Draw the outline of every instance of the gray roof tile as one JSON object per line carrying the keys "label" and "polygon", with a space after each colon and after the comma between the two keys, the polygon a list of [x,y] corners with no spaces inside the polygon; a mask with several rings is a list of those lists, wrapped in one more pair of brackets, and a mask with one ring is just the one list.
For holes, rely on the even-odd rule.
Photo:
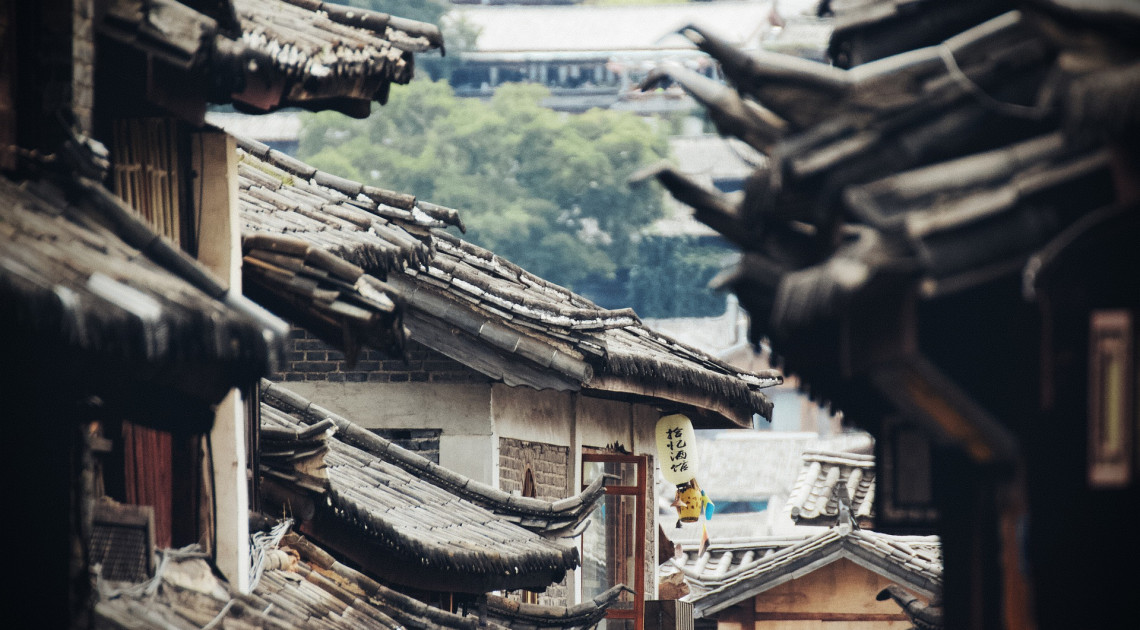
{"label": "gray roof tile", "polygon": [[[336,429],[336,439],[328,440],[332,448],[327,459],[330,491],[358,504],[353,507],[363,515],[372,507],[395,516],[409,505],[432,510],[432,502],[449,506],[444,511],[461,510],[478,522],[497,528],[500,534],[514,531],[521,549],[524,541],[537,549],[547,549],[547,542],[573,529],[592,512],[604,491],[600,477],[576,496],[552,502],[512,495],[456,473],[402,448],[300,397],[281,385],[262,381],[263,421],[264,426],[296,430],[331,420]],[[425,520],[426,527],[459,522],[446,513]],[[372,480],[362,485],[351,482],[365,478]],[[513,521],[521,524],[504,526],[502,521]]]}
{"label": "gray roof tile", "polygon": [[[693,592],[688,598],[699,616],[709,614],[780,583],[784,577],[819,564],[825,564],[841,557],[847,557],[908,587],[929,596],[940,592],[942,571],[940,556],[931,553],[940,547],[937,537],[899,537],[851,527],[849,524],[830,528],[815,534],[797,539],[765,537],[727,547],[711,546],[704,556],[692,563],[688,553],[683,561],[677,561]],[[749,549],[754,553],[748,563],[735,565],[725,572],[718,571],[719,561],[729,554],[735,555]]]}
{"label": "gray roof tile", "polygon": [[100,358],[102,367],[112,364],[160,364],[194,370],[222,365],[232,376],[217,394],[246,379],[269,374],[283,349],[284,324],[241,296],[227,293],[208,270],[145,226],[138,214],[96,182],[70,176],[56,185],[47,179],[18,183],[0,176],[0,323],[21,344],[9,344],[9,352],[26,343],[45,344]]}
{"label": "gray roof tile", "polygon": [[[217,102],[241,101],[256,110],[268,111],[293,106],[339,109],[355,116],[367,115],[370,101],[386,102],[391,83],[407,83],[413,77],[413,54],[444,46],[437,26],[379,13],[311,0],[236,0],[218,4],[232,11],[218,10],[220,21],[174,0],[112,0],[97,26],[100,32],[183,69],[207,72],[216,88],[209,96]],[[242,94],[250,83],[269,87],[266,93],[250,98]]]}
{"label": "gray roof tile", "polygon": [[874,516],[873,502],[874,496],[874,456],[868,455],[811,450],[803,453],[802,468],[783,510],[799,525],[833,525],[839,515],[839,502],[841,495],[848,504],[853,516],[864,526],[872,524]]}
{"label": "gray roof tile", "polygon": [[[268,238],[294,237],[360,267],[367,274],[387,274],[383,291],[407,307],[404,321],[413,339],[509,384],[566,390],[617,387],[639,391],[649,382],[648,395],[668,403],[714,400],[712,411],[697,406],[694,422],[712,426],[724,426],[725,421],[751,426],[751,413],[770,414],[771,404],[759,390],[780,383],[781,377],[775,372],[745,373],[702,351],[647,329],[631,309],[606,310],[564,288],[551,284],[494,254],[437,229],[429,232],[430,228],[458,224],[456,212],[412,200],[415,208],[424,210],[414,222],[394,215],[366,195],[348,196],[356,187],[338,185],[339,191],[319,183],[334,180],[260,150],[256,142],[239,139],[242,176],[240,202],[246,243],[263,234]],[[337,291],[344,301],[368,310],[369,304],[344,287],[320,287]],[[288,274],[267,275],[254,265],[254,281],[271,282]],[[440,326],[460,328],[470,337],[439,333]],[[278,282],[275,292],[288,291]],[[265,199],[272,194],[277,204]]]}
{"label": "gray roof tile", "polygon": [[104,627],[131,629],[153,628],[194,630],[220,621],[219,627],[229,627],[227,620],[241,623],[241,627],[256,627],[283,630],[287,628],[364,629],[398,630],[405,627],[468,630],[485,627],[496,630],[504,627],[493,620],[482,620],[475,616],[451,613],[422,603],[409,596],[382,585],[339,562],[301,536],[289,532],[280,543],[261,545],[262,569],[251,593],[241,594],[213,575],[202,554],[181,550],[162,550],[167,559],[154,579],[156,588],[150,594],[138,585],[100,581],[99,598],[94,609],[95,616]]}

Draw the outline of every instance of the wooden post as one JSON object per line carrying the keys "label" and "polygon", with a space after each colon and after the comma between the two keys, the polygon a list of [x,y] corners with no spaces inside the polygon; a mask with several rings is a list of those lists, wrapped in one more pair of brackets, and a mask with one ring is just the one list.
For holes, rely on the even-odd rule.
{"label": "wooden post", "polygon": [[[241,292],[240,227],[237,200],[237,162],[235,141],[225,133],[205,131],[191,135],[192,164],[196,175],[190,183],[195,212],[194,228],[199,261],[212,270],[231,291]],[[213,468],[215,513],[215,560],[218,568],[235,588],[244,594],[249,591],[250,567],[246,447],[246,418],[240,392],[235,389],[218,405],[214,426],[210,434],[211,464]]]}

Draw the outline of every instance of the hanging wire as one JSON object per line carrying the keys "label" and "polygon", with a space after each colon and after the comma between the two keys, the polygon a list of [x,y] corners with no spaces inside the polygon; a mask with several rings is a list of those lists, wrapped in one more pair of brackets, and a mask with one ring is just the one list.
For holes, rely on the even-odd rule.
{"label": "hanging wire", "polygon": [[197,558],[208,558],[208,554],[204,553],[199,545],[195,543],[179,549],[161,549],[156,551],[159,561],[154,575],[148,580],[118,588],[111,588],[103,578],[100,564],[94,567],[96,576],[96,588],[101,598],[106,599],[112,599],[124,596],[136,599],[140,599],[153,597],[164,578],[164,574],[171,559],[178,560]]}
{"label": "hanging wire", "polygon": [[277,548],[281,540],[291,527],[293,523],[293,519],[285,519],[267,532],[256,532],[251,535],[251,568],[250,591],[254,590],[259,582],[267,564],[269,552]]}

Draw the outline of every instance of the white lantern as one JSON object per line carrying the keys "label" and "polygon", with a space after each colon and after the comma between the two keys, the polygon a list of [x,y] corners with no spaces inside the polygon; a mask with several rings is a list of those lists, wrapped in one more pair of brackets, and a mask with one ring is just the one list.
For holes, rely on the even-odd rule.
{"label": "white lantern", "polygon": [[694,479],[697,473],[696,438],[690,419],[680,413],[661,417],[656,426],[656,439],[658,456],[664,479],[671,484],[678,485],[685,484]]}

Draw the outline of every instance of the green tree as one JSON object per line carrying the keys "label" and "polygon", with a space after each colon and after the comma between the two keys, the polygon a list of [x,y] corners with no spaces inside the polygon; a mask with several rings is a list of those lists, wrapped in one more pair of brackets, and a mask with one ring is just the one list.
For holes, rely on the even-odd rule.
{"label": "green tree", "polygon": [[299,156],[319,168],[382,187],[409,192],[424,200],[460,209],[468,228],[467,238],[560,285],[575,288],[592,279],[610,279],[636,261],[636,236],[663,212],[662,193],[656,186],[630,188],[626,180],[635,169],[664,157],[668,150],[665,137],[634,114],[600,110],[569,117],[541,106],[549,90],[538,85],[504,85],[489,102],[456,97],[447,83],[421,80],[393,90],[389,103],[366,120],[354,120],[329,112],[304,115]]}
{"label": "green tree", "polygon": [[701,238],[690,236],[645,236],[639,243],[637,261],[630,269],[628,295],[629,305],[643,317],[691,317],[716,316],[724,311],[725,295],[707,287],[714,276],[738,258],[738,252],[720,238]]}

